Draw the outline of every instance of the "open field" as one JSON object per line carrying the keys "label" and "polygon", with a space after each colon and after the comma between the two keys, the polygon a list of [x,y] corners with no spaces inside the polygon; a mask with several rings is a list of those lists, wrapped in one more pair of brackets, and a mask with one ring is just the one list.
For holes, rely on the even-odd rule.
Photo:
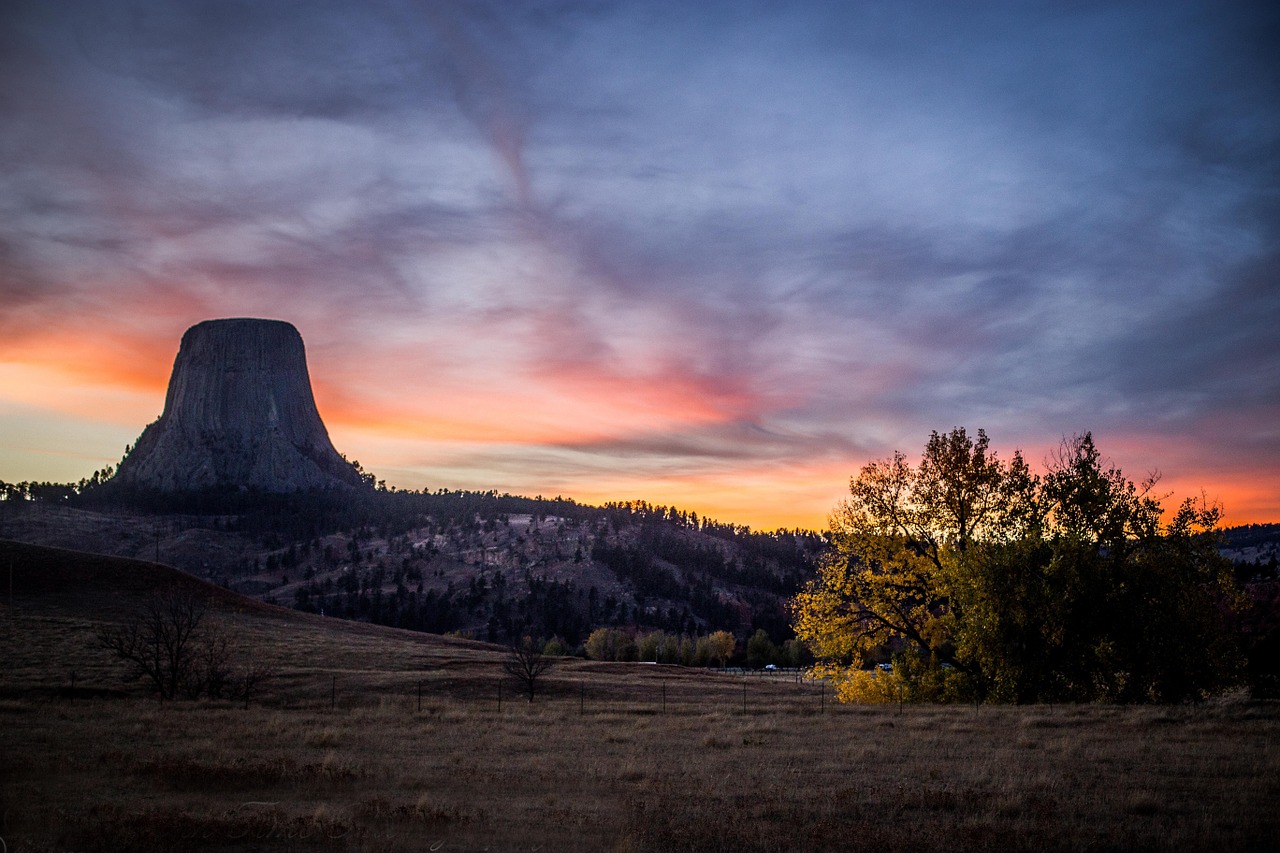
{"label": "open field", "polygon": [[1278,849],[1280,817],[1280,708],[1228,698],[1195,707],[834,707],[813,684],[735,677],[668,667],[571,661],[551,671],[547,694],[530,706],[508,693],[497,707],[501,650],[481,644],[326,620],[215,592],[216,609],[242,646],[277,666],[280,674],[248,708],[232,702],[157,702],[91,642],[97,625],[119,619],[146,589],[171,577],[165,568],[0,543],[0,572],[15,564],[13,603],[0,573],[0,836],[7,851],[186,850],[878,850]]}
{"label": "open field", "polygon": [[1039,708],[845,708],[826,714],[723,711],[659,714],[637,711],[578,712],[562,703],[489,707],[457,700],[428,700],[420,713],[407,699],[354,708],[275,708],[82,699],[73,704],[7,700],[0,707],[4,731],[4,838],[10,850],[226,850],[242,848],[292,850],[634,850],[1275,849],[1278,830],[1280,735],[1274,714],[1242,705],[1189,709]]}

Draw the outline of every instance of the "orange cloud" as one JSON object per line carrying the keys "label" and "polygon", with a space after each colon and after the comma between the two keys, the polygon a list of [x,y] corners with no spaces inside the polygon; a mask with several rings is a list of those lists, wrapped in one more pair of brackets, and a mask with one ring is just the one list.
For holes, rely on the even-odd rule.
{"label": "orange cloud", "polygon": [[[1222,505],[1226,525],[1274,522],[1280,515],[1280,461],[1273,461],[1274,453],[1245,453],[1241,447],[1247,441],[1240,438],[1256,430],[1256,425],[1243,422],[1231,423],[1231,414],[1225,413],[1195,427],[1185,433],[1174,436],[1146,433],[1131,433],[1102,437],[1098,447],[1109,454],[1130,479],[1141,480],[1154,472],[1159,475],[1155,493],[1163,497],[1165,509],[1171,513],[1186,498],[1204,498]],[[1224,441],[1226,434],[1232,436],[1235,443]]]}
{"label": "orange cloud", "polygon": [[0,399],[92,420],[122,423],[136,422],[140,428],[160,413],[174,352],[153,337],[135,332],[114,330],[110,332],[90,334],[73,326],[51,331],[26,334],[0,348]]}
{"label": "orange cloud", "polygon": [[457,440],[546,445],[574,445],[733,421],[756,411],[761,402],[739,382],[721,382],[663,365],[626,374],[594,366],[565,364],[553,371],[515,361],[501,365],[447,364],[422,345],[405,345],[367,354],[357,369],[329,364],[330,357],[313,358],[312,379],[318,406],[327,422],[390,435],[419,437],[425,440]]}

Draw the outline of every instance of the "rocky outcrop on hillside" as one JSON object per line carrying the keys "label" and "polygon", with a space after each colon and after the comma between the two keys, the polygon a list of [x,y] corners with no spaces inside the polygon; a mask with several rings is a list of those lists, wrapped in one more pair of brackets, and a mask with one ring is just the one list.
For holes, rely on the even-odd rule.
{"label": "rocky outcrop on hillside", "polygon": [[123,486],[167,492],[182,492],[226,487],[276,492],[361,486],[361,474],[334,449],[314,402],[301,335],[289,322],[257,319],[222,319],[198,323],[184,334],[170,380],[163,414],[143,432],[133,449],[123,459],[114,479]]}

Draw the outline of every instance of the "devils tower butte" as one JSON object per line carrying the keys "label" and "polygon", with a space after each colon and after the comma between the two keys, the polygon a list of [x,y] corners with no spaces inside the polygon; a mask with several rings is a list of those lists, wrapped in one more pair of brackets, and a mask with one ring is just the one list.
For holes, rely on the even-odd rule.
{"label": "devils tower butte", "polygon": [[183,336],[168,388],[163,415],[145,429],[132,451],[122,461],[114,480],[132,487],[165,492],[178,492],[230,487],[276,492],[360,486],[361,474],[335,451],[316,407],[309,380],[302,337],[292,325],[283,321],[256,319],[222,319],[202,322],[188,329]]}

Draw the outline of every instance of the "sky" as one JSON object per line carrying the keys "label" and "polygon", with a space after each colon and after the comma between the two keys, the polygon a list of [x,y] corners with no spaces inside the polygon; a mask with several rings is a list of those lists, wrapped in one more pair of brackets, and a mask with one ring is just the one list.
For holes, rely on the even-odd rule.
{"label": "sky", "polygon": [[460,488],[603,501],[641,499],[760,529],[822,526],[862,465],[900,450],[916,460],[931,430],[984,429],[1004,457],[1019,448],[1036,467],[1068,436],[1090,430],[1103,453],[1135,481],[1159,473],[1158,494],[1221,501],[1230,524],[1280,520],[1280,4],[1205,2],[680,2],[193,0],[8,0],[0,8],[0,480],[74,481],[112,463],[158,414],[183,330],[205,318],[262,317],[289,320],[303,334],[316,400],[335,447],[396,488]]}

